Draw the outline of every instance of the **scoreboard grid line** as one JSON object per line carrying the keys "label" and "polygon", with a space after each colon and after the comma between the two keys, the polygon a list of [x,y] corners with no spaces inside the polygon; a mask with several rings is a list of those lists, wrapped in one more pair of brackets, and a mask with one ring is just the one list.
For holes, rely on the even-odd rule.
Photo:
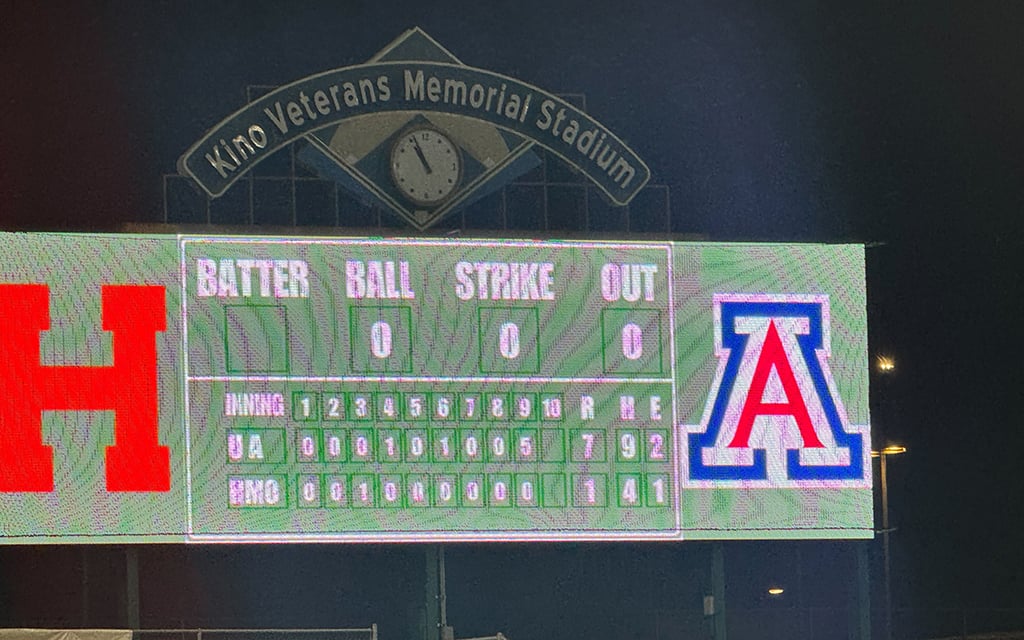
{"label": "scoreboard grid line", "polygon": [[527,376],[513,377],[509,376],[497,377],[455,376],[449,377],[433,376],[278,376],[254,375],[256,376],[188,376],[188,382],[322,382],[339,383],[347,382],[358,383],[413,383],[417,382],[436,383],[520,383],[543,384],[547,383],[584,384],[620,384],[625,383],[668,384],[674,381],[670,378],[572,378]]}
{"label": "scoreboard grid line", "polygon": [[503,241],[481,240],[421,239],[394,237],[364,239],[356,238],[320,238],[316,237],[296,238],[254,238],[250,236],[194,236],[186,234],[178,234],[179,241],[183,244],[248,244],[279,245],[339,245],[372,246],[389,245],[412,246],[460,246],[498,248],[535,248],[539,245],[546,248],[621,249],[655,249],[664,248],[671,254],[671,245],[663,242],[595,242],[560,240],[515,240]]}
{"label": "scoreboard grid line", "polygon": [[454,541],[465,542],[548,541],[565,541],[567,536],[572,536],[572,541],[610,541],[627,539],[634,540],[685,540],[683,529],[669,529],[626,532],[620,529],[610,529],[603,531],[592,529],[562,529],[542,531],[464,531],[438,530],[414,532],[359,532],[324,534],[305,534],[301,533],[287,534],[276,533],[226,534],[190,534],[186,537],[191,541],[209,543],[232,543],[295,542],[310,543],[333,542],[391,543]]}
{"label": "scoreboard grid line", "polygon": [[189,345],[188,340],[187,285],[188,263],[186,259],[185,243],[179,234],[180,273],[181,295],[180,306],[181,310],[182,348],[182,389],[184,405],[183,418],[185,441],[186,491],[186,538],[192,535],[194,530],[191,443],[191,405],[189,389]]}
{"label": "scoreboard grid line", "polygon": [[676,356],[674,300],[674,277],[673,270],[674,258],[672,245],[668,245],[666,249],[667,257],[667,287],[669,326],[669,342],[672,406],[672,448],[673,458],[672,462],[673,492],[673,505],[676,521],[676,530],[683,532],[682,513],[682,506],[680,469],[682,461],[680,447],[676,374]]}

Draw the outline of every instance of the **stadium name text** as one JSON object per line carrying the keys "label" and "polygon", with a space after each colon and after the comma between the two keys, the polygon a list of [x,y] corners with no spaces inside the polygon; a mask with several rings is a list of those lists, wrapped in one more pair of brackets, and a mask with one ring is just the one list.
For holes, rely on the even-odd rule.
{"label": "stadium name text", "polygon": [[514,79],[471,67],[433,63],[376,63],[327,72],[282,87],[251,103],[218,125],[181,158],[182,170],[193,177],[213,195],[220,195],[236,179],[269,154],[288,143],[315,130],[351,117],[386,112],[444,112],[482,120],[529,138],[557,154],[596,181],[617,201],[627,201],[649,179],[649,171],[642,161],[611,132],[582,111],[558,97]]}

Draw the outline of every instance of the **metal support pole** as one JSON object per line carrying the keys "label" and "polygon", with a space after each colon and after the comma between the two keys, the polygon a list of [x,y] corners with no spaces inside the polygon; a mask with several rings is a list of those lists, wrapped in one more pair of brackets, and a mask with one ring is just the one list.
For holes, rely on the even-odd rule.
{"label": "metal support pole", "polygon": [[424,640],[442,640],[447,623],[444,548],[440,545],[433,545],[426,548],[425,621]]}
{"label": "metal support pole", "polygon": [[851,637],[857,640],[871,640],[872,631],[871,610],[870,581],[871,576],[870,559],[868,541],[856,543],[857,572],[856,613],[854,629]]}
{"label": "metal support pole", "polygon": [[714,601],[714,613],[712,617],[712,636],[714,640],[727,640],[726,618],[724,552],[722,542],[715,542],[712,547],[711,588]]}
{"label": "metal support pole", "polygon": [[80,625],[84,629],[89,627],[88,618],[89,620],[89,583],[88,560],[88,551],[89,545],[81,545],[81,599],[80,603],[81,609]]}
{"label": "metal support pole", "polygon": [[446,579],[445,556],[445,548],[439,544],[438,549],[439,584],[438,599],[440,614],[440,627],[443,638],[444,630],[448,627],[446,599]]}
{"label": "metal support pole", "polygon": [[795,554],[796,576],[797,581],[796,588],[797,607],[803,623],[805,620],[809,627],[806,638],[813,638],[813,617],[810,613],[807,607],[807,603],[804,598],[803,585],[803,570],[802,553],[799,541],[795,542]]}
{"label": "metal support pole", "polygon": [[439,577],[437,553],[439,547],[431,545],[425,549],[426,563],[425,601],[424,640],[440,640],[440,623],[437,596],[439,589]]}
{"label": "metal support pole", "polygon": [[890,542],[890,532],[887,485],[887,467],[886,460],[887,456],[883,453],[880,457],[882,512],[882,524],[884,567],[885,613],[885,640],[892,640],[892,618],[891,585]]}
{"label": "metal support pole", "polygon": [[129,629],[136,630],[140,630],[139,584],[139,569],[137,549],[133,546],[129,546],[126,550],[126,617]]}

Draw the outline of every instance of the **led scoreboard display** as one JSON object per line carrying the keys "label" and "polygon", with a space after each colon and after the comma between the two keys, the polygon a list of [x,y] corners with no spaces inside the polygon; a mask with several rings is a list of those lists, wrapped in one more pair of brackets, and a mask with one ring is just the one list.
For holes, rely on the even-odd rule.
{"label": "led scoreboard display", "polygon": [[0,312],[4,399],[0,406],[0,542],[210,542],[684,539],[872,536],[872,515],[863,249],[857,246],[460,240],[0,234]]}

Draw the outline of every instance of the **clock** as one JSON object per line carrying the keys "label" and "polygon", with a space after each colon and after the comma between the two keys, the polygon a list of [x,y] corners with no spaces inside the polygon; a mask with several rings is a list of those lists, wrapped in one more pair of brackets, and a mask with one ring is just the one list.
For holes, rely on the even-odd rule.
{"label": "clock", "polygon": [[448,136],[433,127],[419,126],[405,131],[396,141],[391,152],[390,171],[395,185],[404,197],[414,204],[420,206],[437,206],[448,200],[455,192],[460,182],[462,171],[462,159],[458,148]]}

